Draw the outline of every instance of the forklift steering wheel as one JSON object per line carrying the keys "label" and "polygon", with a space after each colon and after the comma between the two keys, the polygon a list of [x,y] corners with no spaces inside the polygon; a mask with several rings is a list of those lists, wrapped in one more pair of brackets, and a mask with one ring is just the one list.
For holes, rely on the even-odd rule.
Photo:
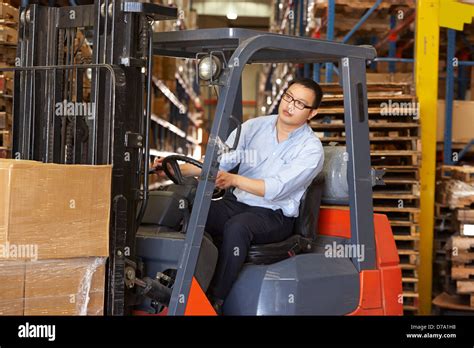
{"label": "forklift steering wheel", "polygon": [[[182,155],[171,155],[163,158],[162,166],[163,170],[170,180],[174,183],[178,185],[182,185],[184,183],[184,179],[182,173],[178,164],[178,161],[182,161],[193,165],[201,169],[203,165],[202,163],[190,157]],[[212,197],[214,199],[221,198],[224,194],[226,190],[215,187]],[[168,164],[172,167],[173,172],[169,171]]]}

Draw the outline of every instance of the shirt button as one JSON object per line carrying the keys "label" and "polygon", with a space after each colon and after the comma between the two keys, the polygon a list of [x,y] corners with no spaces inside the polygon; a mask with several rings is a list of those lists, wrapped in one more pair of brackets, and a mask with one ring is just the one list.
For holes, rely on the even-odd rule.
{"label": "shirt button", "polygon": [[275,155],[275,153],[274,151],[272,155]]}

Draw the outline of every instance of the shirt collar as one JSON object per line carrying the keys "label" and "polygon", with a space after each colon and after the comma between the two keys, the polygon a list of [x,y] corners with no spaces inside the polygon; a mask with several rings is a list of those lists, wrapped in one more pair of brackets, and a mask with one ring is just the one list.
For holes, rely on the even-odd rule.
{"label": "shirt collar", "polygon": [[[288,138],[289,139],[290,139],[299,135],[300,134],[302,134],[307,127],[308,126],[307,123],[306,123],[289,133]],[[276,134],[276,126],[278,118],[278,114],[277,113],[272,121],[272,129],[275,134]]]}

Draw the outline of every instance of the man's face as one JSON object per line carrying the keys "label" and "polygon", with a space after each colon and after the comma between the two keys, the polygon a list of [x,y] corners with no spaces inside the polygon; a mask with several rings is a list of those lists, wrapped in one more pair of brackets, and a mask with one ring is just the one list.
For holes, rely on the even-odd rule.
{"label": "man's face", "polygon": [[300,109],[296,106],[302,106],[303,104],[306,106],[312,106],[316,96],[312,90],[301,85],[295,83],[287,89],[286,93],[292,97],[295,101],[288,102],[283,97],[280,103],[278,112],[280,121],[289,126],[298,126],[302,125],[317,114],[317,110],[306,108]]}

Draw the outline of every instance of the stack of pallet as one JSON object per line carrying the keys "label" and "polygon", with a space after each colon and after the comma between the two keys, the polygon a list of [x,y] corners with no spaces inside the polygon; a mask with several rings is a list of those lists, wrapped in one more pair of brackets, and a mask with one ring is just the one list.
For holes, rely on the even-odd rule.
{"label": "stack of pallet", "polygon": [[[19,15],[17,9],[5,2],[0,2],[0,68],[14,66],[14,62],[16,54],[16,47],[18,36],[17,30]],[[12,128],[12,107],[13,85],[13,72],[0,71],[0,158],[6,158],[11,156]]]}
{"label": "stack of pallet", "polygon": [[436,280],[433,287],[435,295],[443,291],[456,297],[456,301],[474,309],[474,283],[473,279],[474,273],[474,166],[441,166],[438,171],[437,191],[435,209],[435,259],[433,280]]}
{"label": "stack of pallet", "polygon": [[450,271],[447,282],[447,293],[455,293],[465,298],[466,304],[467,304],[474,309],[474,245],[474,238],[470,236],[452,236],[449,240],[446,246],[447,252],[447,257],[449,261]]}
{"label": "stack of pallet", "polygon": [[[386,185],[374,187],[373,197],[374,209],[376,213],[386,214],[390,221],[399,253],[403,276],[404,302],[404,308],[407,314],[416,314],[418,310],[418,276],[417,269],[419,262],[419,251],[418,247],[419,235],[419,165],[421,148],[420,143],[416,100],[412,93],[411,85],[406,83],[375,83],[367,85],[368,93],[368,105],[372,168],[385,170],[384,180]],[[343,95],[341,88],[338,84],[323,84],[322,87],[325,94],[318,115],[311,125],[324,144],[335,142],[344,146],[345,141]]]}

